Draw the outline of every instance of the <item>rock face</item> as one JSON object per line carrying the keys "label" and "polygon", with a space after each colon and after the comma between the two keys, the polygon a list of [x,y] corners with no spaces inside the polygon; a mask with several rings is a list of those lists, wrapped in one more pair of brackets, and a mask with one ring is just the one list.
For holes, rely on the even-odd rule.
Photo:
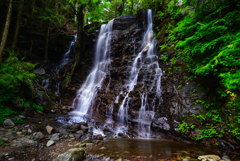
{"label": "rock face", "polygon": [[71,149],[64,153],[57,156],[59,157],[56,158],[52,160],[54,161],[83,161],[85,158],[85,153],[84,149],[78,148],[73,148],[75,149]]}
{"label": "rock face", "polygon": [[[175,64],[171,66],[171,60],[177,52],[174,48],[174,44],[168,44],[168,49],[162,50],[158,47],[166,42],[167,37],[164,28],[164,22],[156,22],[154,25],[160,26],[164,30],[155,41],[156,50],[155,51],[157,56],[154,59],[159,65],[162,70],[161,85],[161,100],[154,99],[156,92],[152,90],[145,101],[146,101],[150,108],[154,106],[154,111],[147,111],[145,112],[154,117],[151,122],[151,130],[153,131],[160,132],[159,131],[194,140],[200,133],[200,129],[197,127],[186,135],[181,133],[178,128],[179,124],[183,121],[189,121],[188,118],[193,114],[197,115],[200,114],[205,113],[203,105],[195,101],[200,100],[209,103],[211,97],[213,96],[208,86],[199,84],[207,84],[209,80],[196,80],[192,81],[188,79],[190,75],[187,71],[187,65],[179,59],[177,59]],[[107,115],[110,110],[112,112],[113,120],[117,120],[117,114],[125,96],[128,90],[124,85],[128,83],[129,77],[133,62],[137,55],[143,48],[142,44],[143,36],[146,31],[147,23],[147,10],[139,10],[136,15],[125,15],[118,18],[114,21],[111,46],[111,64],[109,68],[109,72],[104,81],[102,87],[97,90],[98,94],[96,98],[95,103],[91,110],[93,115]],[[142,68],[139,72],[136,84],[133,91],[129,93],[129,99],[126,119],[134,127],[138,122],[139,112],[142,102],[141,92],[150,88],[156,89],[156,86],[150,87],[150,85],[154,78],[154,69],[150,68]],[[88,66],[92,63],[95,45],[99,30],[88,32],[88,37],[86,41],[86,55],[89,59]],[[67,92],[68,94],[67,100],[72,103],[77,91],[85,79],[76,78],[75,81],[70,84]],[[150,60],[146,59],[148,53],[144,52],[144,63],[146,67]],[[82,70],[79,77],[86,76],[90,73],[86,70]],[[201,126],[201,122],[194,122],[195,125]],[[165,60],[161,57],[165,55],[168,59]]]}
{"label": "rock face", "polygon": [[126,14],[127,15],[123,15],[119,17],[117,17],[114,21],[113,30],[124,30],[132,25],[136,22],[136,15]]}
{"label": "rock face", "polygon": [[[192,114],[200,114],[204,112],[202,104],[196,104],[197,99],[206,101],[207,102],[210,95],[208,90],[198,86],[198,83],[191,81],[186,81],[188,77],[188,73],[183,69],[184,63],[177,59],[175,65],[178,69],[173,69],[170,59],[165,62],[161,59],[161,55],[165,54],[170,58],[177,52],[173,50],[161,50],[157,47],[156,52],[157,57],[153,59],[158,62],[163,72],[161,80],[161,96],[162,100],[155,99],[156,91],[152,90],[148,95],[146,101],[149,107],[154,106],[154,111],[150,112],[146,111],[147,117],[151,115],[154,117],[151,123],[151,129],[157,131],[165,131],[177,135],[181,135],[178,128],[178,124],[182,122],[183,118],[182,116],[189,116]],[[110,72],[103,84],[102,88],[98,89],[98,97],[95,104],[99,106],[92,113],[106,115],[110,108],[113,107],[112,114],[114,119],[116,118],[121,104],[128,90],[123,85],[128,84],[129,77],[133,62],[138,53],[143,49],[142,44],[143,35],[146,31],[147,23],[147,10],[139,10],[136,15],[125,15],[118,18],[114,21],[112,40],[111,56],[112,62],[110,68]],[[142,97],[140,93],[151,88],[156,89],[157,85],[151,86],[151,82],[154,81],[154,69],[147,68],[142,67],[138,74],[137,83],[135,86],[133,91],[129,93],[130,99],[128,103],[129,106],[126,118],[132,125],[136,125],[138,121],[137,120],[139,116],[139,112],[142,102]],[[146,58],[148,53],[143,52],[144,65],[147,66],[150,60]],[[130,25],[121,25],[126,23]]]}
{"label": "rock face", "polygon": [[7,119],[3,122],[3,126],[5,129],[9,129],[14,127],[15,125],[11,120]]}

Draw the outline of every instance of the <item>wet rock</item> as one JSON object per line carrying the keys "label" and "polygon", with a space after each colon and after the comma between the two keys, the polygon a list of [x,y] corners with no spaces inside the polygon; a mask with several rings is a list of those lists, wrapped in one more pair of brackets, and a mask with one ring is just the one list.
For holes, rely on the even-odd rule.
{"label": "wet rock", "polygon": [[125,14],[127,15],[123,15],[119,17],[114,20],[113,29],[114,30],[124,30],[128,28],[136,22],[136,15]]}
{"label": "wet rock", "polygon": [[70,138],[69,141],[73,141],[77,138]]}
{"label": "wet rock", "polygon": [[38,105],[43,107],[43,108],[49,112],[50,111],[49,107],[52,107],[50,105],[51,103],[49,99],[43,91],[37,91],[37,93],[34,98],[34,103]]}
{"label": "wet rock", "polygon": [[66,129],[61,129],[63,128],[59,129],[59,133],[63,135],[68,135],[68,133]]}
{"label": "wet rock", "polygon": [[8,138],[4,137],[0,139],[6,143],[9,143],[10,142]]}
{"label": "wet rock", "polygon": [[165,117],[160,117],[162,118],[154,119],[153,122],[152,126],[155,128],[155,127],[159,127],[159,128],[167,131],[170,130],[170,126],[167,121],[169,120]]}
{"label": "wet rock", "polygon": [[59,141],[59,135],[58,134],[54,134],[52,135],[50,140],[57,141]]}
{"label": "wet rock", "polygon": [[77,123],[73,123],[70,127],[70,130],[75,132],[76,131],[80,130],[81,128],[81,126],[84,126]]}
{"label": "wet rock", "polygon": [[74,146],[78,147],[85,147],[86,145],[86,143],[79,143]]}
{"label": "wet rock", "polygon": [[26,117],[30,117],[34,116],[34,109],[32,108],[26,108],[23,113],[24,116]]}
{"label": "wet rock", "polygon": [[49,126],[46,126],[47,133],[50,134],[52,133],[53,129],[52,127],[48,125]]}
{"label": "wet rock", "polygon": [[85,143],[89,143],[90,142],[90,138],[88,137],[81,142]]}
{"label": "wet rock", "polygon": [[228,155],[226,155],[221,158],[226,161],[230,161],[230,159]]}
{"label": "wet rock", "polygon": [[9,129],[14,127],[15,125],[11,120],[7,119],[3,122],[3,126],[5,129]]}
{"label": "wet rock", "polygon": [[27,133],[30,134],[32,134],[32,130],[30,129],[28,129]]}
{"label": "wet rock", "polygon": [[56,158],[52,160],[54,161],[83,161],[85,158],[85,150],[80,148],[73,148],[75,149],[71,149],[64,153],[57,156],[59,157]]}
{"label": "wet rock", "polygon": [[19,138],[15,140],[13,140],[11,145],[17,147],[28,147],[33,146],[37,144],[37,142],[33,140],[32,141],[28,135],[27,137]]}
{"label": "wet rock", "polygon": [[200,156],[199,155],[198,160],[203,161],[218,161],[222,159],[218,156],[216,155],[202,155],[204,156]]}
{"label": "wet rock", "polygon": [[32,72],[35,74],[41,75],[45,75],[45,70],[43,68],[39,68],[35,70]]}
{"label": "wet rock", "polygon": [[18,99],[14,99],[10,101],[12,102],[11,103],[13,107],[19,110],[22,110],[26,107],[24,107],[24,102],[22,100]]}
{"label": "wet rock", "polygon": [[100,150],[106,150],[108,148],[104,147],[101,147]]}
{"label": "wet rock", "polygon": [[18,132],[15,134],[20,135],[22,134],[22,132]]}
{"label": "wet rock", "polygon": [[38,139],[43,139],[44,138],[44,134],[41,132],[37,132],[35,138]]}
{"label": "wet rock", "polygon": [[86,143],[86,147],[89,147],[95,145],[92,143]]}
{"label": "wet rock", "polygon": [[85,131],[88,131],[89,128],[83,125],[81,125],[81,129]]}
{"label": "wet rock", "polygon": [[76,140],[80,139],[81,135],[78,135],[78,133],[75,137]]}
{"label": "wet rock", "polygon": [[48,147],[52,146],[55,142],[53,140],[49,140],[46,145]]}

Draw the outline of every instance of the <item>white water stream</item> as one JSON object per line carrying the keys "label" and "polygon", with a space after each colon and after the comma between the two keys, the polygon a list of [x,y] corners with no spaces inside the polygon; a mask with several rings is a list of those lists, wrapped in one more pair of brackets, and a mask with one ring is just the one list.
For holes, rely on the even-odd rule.
{"label": "white water stream", "polygon": [[[148,10],[148,24],[146,33],[144,34],[142,46],[143,46],[143,50],[139,53],[134,60],[131,70],[129,78],[128,83],[124,85],[129,89],[123,100],[118,112],[118,119],[123,125],[120,129],[126,130],[127,127],[128,117],[129,100],[131,99],[129,96],[130,92],[134,90],[135,85],[137,84],[139,72],[143,68],[147,69],[151,74],[149,75],[145,74],[144,77],[145,79],[149,79],[153,78],[150,84],[150,88],[142,88],[146,90],[140,91],[141,101],[141,107],[139,111],[137,120],[138,124],[138,131],[139,137],[149,138],[151,134],[150,129],[150,125],[155,113],[154,111],[155,105],[155,99],[161,100],[161,81],[162,71],[159,66],[158,62],[158,58],[156,54],[154,49],[155,47],[153,38],[154,34],[152,27],[152,10]],[[149,104],[147,101],[148,97],[148,93],[152,92],[156,93],[153,103]],[[143,87],[148,85],[147,84],[143,84]]]}
{"label": "white water stream", "polygon": [[109,74],[109,70],[108,68],[111,63],[110,54],[111,45],[112,29],[113,24],[114,20],[112,20],[107,24],[102,25],[100,31],[98,39],[95,53],[95,57],[94,66],[90,74],[89,74],[81,88],[78,90],[77,95],[73,102],[73,106],[75,110],[71,114],[78,115],[85,115],[91,110],[89,110],[95,103],[95,98],[97,94],[98,90],[98,88],[101,88],[103,82],[107,74]]}

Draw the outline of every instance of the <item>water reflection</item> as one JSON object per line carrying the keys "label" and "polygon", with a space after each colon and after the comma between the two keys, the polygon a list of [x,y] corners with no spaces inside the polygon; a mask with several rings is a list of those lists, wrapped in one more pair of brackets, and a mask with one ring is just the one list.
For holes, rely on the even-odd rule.
{"label": "water reflection", "polygon": [[142,139],[115,139],[107,141],[106,142],[103,146],[107,148],[107,150],[102,150],[96,149],[87,151],[91,154],[104,154],[105,156],[109,156],[113,159],[117,159],[121,157],[124,158],[144,158],[148,160],[169,159],[179,159],[188,156],[192,158],[196,158],[200,155],[210,154],[214,154],[219,155],[217,152],[205,147],[191,144],[187,144],[171,141],[156,140]]}

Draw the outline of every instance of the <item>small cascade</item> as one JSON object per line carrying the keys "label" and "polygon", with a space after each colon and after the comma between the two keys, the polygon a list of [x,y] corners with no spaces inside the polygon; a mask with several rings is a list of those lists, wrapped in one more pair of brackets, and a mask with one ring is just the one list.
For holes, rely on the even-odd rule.
{"label": "small cascade", "polygon": [[88,113],[90,106],[91,108],[94,104],[95,98],[97,94],[98,90],[99,87],[100,89],[105,78],[109,73],[109,69],[108,68],[111,63],[110,54],[111,44],[112,28],[114,20],[112,20],[107,24],[102,25],[100,31],[96,46],[95,57],[94,66],[90,74],[89,74],[81,88],[78,90],[77,95],[73,102],[73,106],[75,109],[72,114],[76,114],[85,115]]}
{"label": "small cascade", "polygon": [[69,56],[72,48],[75,44],[77,40],[77,34],[75,34],[74,37],[73,42],[72,40],[69,46],[68,50],[64,55],[61,61],[57,67],[57,72],[59,75],[59,70],[65,65],[68,63],[69,63],[70,59]]}
{"label": "small cascade", "polygon": [[[151,122],[153,119],[155,112],[154,113],[155,107],[155,100],[158,99],[158,102],[161,103],[161,81],[162,71],[159,66],[158,62],[158,58],[156,54],[154,49],[155,47],[155,43],[153,38],[154,34],[152,27],[152,10],[148,10],[148,17],[147,30],[144,35],[142,44],[143,48],[141,52],[135,57],[131,70],[128,82],[124,85],[128,88],[127,93],[124,98],[118,112],[118,118],[124,127],[127,127],[129,102],[131,98],[129,96],[130,92],[134,90],[134,88],[138,81],[139,74],[141,70],[145,70],[142,80],[143,84],[142,89],[139,93],[141,97],[141,106],[138,113],[138,118],[134,121],[138,123],[138,131],[139,137],[148,138],[151,136],[150,128]],[[155,93],[155,97],[150,104],[148,100],[148,95],[151,93]]]}
{"label": "small cascade", "polygon": [[[69,46],[68,51],[64,54],[62,59],[57,67],[57,75],[59,75],[59,72],[63,66],[64,67],[68,62],[69,64],[70,58],[70,53],[72,49],[72,48],[75,44],[77,40],[77,33],[76,35],[75,33],[74,38],[71,42]],[[57,89],[57,93],[59,96],[60,88],[60,82],[57,82],[56,85]]]}

